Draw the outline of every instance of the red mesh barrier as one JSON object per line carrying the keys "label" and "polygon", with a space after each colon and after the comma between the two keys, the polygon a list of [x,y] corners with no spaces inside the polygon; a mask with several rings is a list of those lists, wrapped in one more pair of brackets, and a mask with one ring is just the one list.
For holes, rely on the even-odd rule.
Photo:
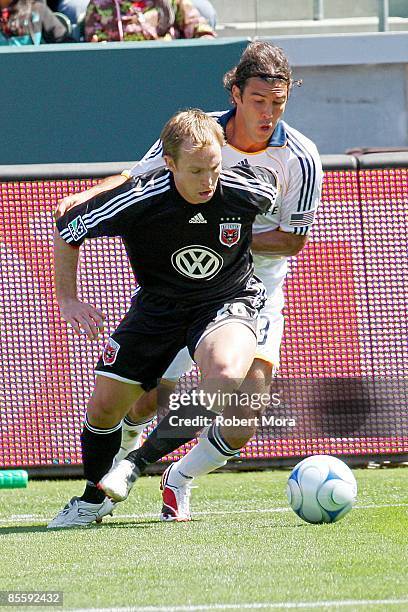
{"label": "red mesh barrier", "polygon": [[[241,453],[241,458],[266,459],[296,456],[320,452],[351,455],[408,453],[408,429],[404,383],[407,379],[406,339],[407,335],[406,304],[403,282],[407,272],[406,252],[404,248],[407,170],[328,171],[325,176],[323,200],[311,241],[301,254],[292,261],[286,285],[286,323],[279,380],[285,400],[285,414],[295,417],[301,425],[294,435],[286,428],[262,427]],[[52,245],[53,220],[52,213],[57,199],[94,184],[91,179],[0,183],[1,210],[0,237],[2,284],[0,295],[2,401],[0,467],[80,464],[81,460],[79,439],[85,406],[93,385],[93,369],[103,343],[91,344],[83,338],[76,338],[61,319],[53,296]],[[102,308],[108,314],[107,329],[112,330],[126,311],[134,284],[120,240],[103,239],[87,243],[83,251],[79,286],[83,298]]]}

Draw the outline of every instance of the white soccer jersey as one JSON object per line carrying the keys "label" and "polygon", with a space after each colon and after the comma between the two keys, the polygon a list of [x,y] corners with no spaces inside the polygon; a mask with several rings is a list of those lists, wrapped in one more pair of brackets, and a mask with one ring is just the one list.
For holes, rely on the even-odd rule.
{"label": "white soccer jersey", "polygon": [[[315,214],[320,200],[322,179],[322,164],[315,144],[284,121],[280,121],[275,129],[266,149],[255,153],[247,153],[227,144],[222,148],[223,165],[227,167],[242,164],[255,165],[275,169],[281,185],[281,199],[272,211],[265,215],[258,215],[253,227],[254,233],[277,229],[298,235],[307,235],[313,223]],[[280,307],[282,303],[281,290],[287,271],[287,257],[271,256],[262,256],[254,254],[255,273],[263,280],[271,299],[276,292],[276,300]],[[128,171],[124,172],[124,176],[139,175],[164,165],[162,154],[162,144],[159,139],[137,164]],[[234,115],[235,109],[226,111],[211,113],[218,121],[225,131],[228,120]]]}

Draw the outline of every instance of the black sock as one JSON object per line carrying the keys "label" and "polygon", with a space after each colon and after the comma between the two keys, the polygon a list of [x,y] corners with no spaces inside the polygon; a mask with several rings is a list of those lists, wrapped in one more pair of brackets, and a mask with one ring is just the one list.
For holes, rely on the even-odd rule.
{"label": "black sock", "polygon": [[[145,470],[148,465],[154,463],[186,443],[192,440],[201,429],[209,424],[215,418],[216,414],[195,401],[186,406],[181,406],[176,410],[172,410],[164,417],[153,431],[148,437],[142,446],[128,454],[126,459],[134,463],[141,473]],[[184,419],[194,420],[194,425],[183,422]],[[178,425],[174,423],[177,421]]]}
{"label": "black sock", "polygon": [[97,488],[95,484],[90,481],[87,481],[84,492],[80,499],[89,503],[99,504],[103,502],[105,498],[105,493]]}
{"label": "black sock", "polygon": [[104,500],[105,496],[104,492],[96,488],[96,485],[104,475],[108,472],[111,467],[113,459],[120,447],[121,437],[121,423],[109,429],[98,428],[90,425],[86,418],[81,437],[82,453],[83,457],[84,475],[87,480],[87,484],[81,499],[87,502],[94,503],[100,503]]}

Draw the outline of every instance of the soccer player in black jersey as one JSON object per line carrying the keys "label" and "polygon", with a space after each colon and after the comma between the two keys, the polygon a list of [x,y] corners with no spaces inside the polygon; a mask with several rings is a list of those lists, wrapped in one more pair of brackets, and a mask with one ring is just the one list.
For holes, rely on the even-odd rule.
{"label": "soccer player in black jersey", "polygon": [[[282,307],[284,302],[282,286],[286,274],[288,257],[295,256],[305,246],[319,203],[321,187],[322,169],[317,149],[309,139],[282,120],[291,89],[294,83],[290,66],[283,50],[266,41],[252,41],[244,51],[238,64],[224,75],[224,85],[231,95],[234,109],[213,114],[223,127],[226,141],[222,149],[223,164],[228,168],[242,162],[274,169],[278,174],[282,188],[282,197],[275,211],[258,217],[254,225],[252,248],[256,273],[263,281],[268,293],[268,299],[259,316],[258,345],[254,361],[247,375],[250,393],[264,394],[269,392],[271,378],[279,366],[279,352],[283,329]],[[163,520],[188,520],[190,488],[193,479],[220,467],[253,436],[256,426],[243,426],[247,411],[242,407],[240,427],[214,423],[209,434],[201,435],[197,444],[179,461],[169,466],[162,477]],[[122,183],[131,175],[138,175],[163,165],[161,142],[157,141],[132,169],[117,176],[109,177],[85,192],[73,194],[60,201],[56,213],[61,214],[69,208]],[[119,460],[138,447],[142,431],[157,411],[157,389],[153,389],[134,403],[130,412],[123,421],[121,448],[114,460]],[[177,379],[192,366],[187,351],[182,349],[165,374],[166,384]],[[160,403],[164,404],[165,399],[161,384]],[[244,384],[240,391],[246,392]]]}
{"label": "soccer player in black jersey", "polygon": [[[276,204],[279,193],[275,171],[245,165],[227,170],[221,170],[221,148],[224,142],[223,130],[213,118],[196,109],[179,113],[167,123],[161,135],[167,167],[130,179],[122,186],[93,198],[68,212],[58,220],[55,235],[55,263],[56,293],[62,316],[79,333],[83,331],[92,339],[103,322],[103,313],[77,298],[76,281],[79,248],[85,239],[103,236],[121,236],[139,284],[139,288],[125,317],[110,338],[97,365],[95,387],[89,402],[82,437],[84,470],[87,483],[83,496],[72,499],[50,524],[49,528],[83,526],[106,515],[115,503],[104,494],[118,501],[126,498],[134,481],[147,465],[156,461],[190,439],[201,426],[189,422],[188,418],[209,419],[224,408],[222,393],[237,392],[247,373],[255,355],[257,315],[265,300],[265,291],[261,282],[254,276],[251,252],[252,224],[257,213],[265,213]],[[138,397],[155,386],[182,346],[187,346],[202,373],[199,393],[192,393],[187,404],[179,407],[176,426],[171,415],[166,416],[137,453],[117,464],[114,471],[106,475],[120,444],[122,420]],[[207,403],[218,391],[217,402]]]}

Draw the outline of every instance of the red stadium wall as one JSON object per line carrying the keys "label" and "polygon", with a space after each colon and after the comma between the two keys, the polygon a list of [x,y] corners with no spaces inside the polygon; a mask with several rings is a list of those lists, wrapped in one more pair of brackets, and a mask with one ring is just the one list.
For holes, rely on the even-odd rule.
{"label": "red stadium wall", "polygon": [[[297,427],[261,427],[257,435],[241,453],[240,459],[275,460],[319,453],[359,456],[408,453],[408,418],[406,414],[408,362],[406,352],[407,325],[405,280],[407,269],[406,249],[407,167],[383,169],[333,170],[325,173],[322,204],[310,243],[291,265],[286,285],[286,321],[281,368],[276,385],[283,402],[275,412],[276,416],[294,418]],[[62,180],[6,181],[0,183],[1,210],[0,235],[2,286],[0,293],[2,399],[0,417],[1,434],[0,467],[22,466],[27,467],[73,466],[81,464],[79,440],[85,406],[93,385],[93,368],[102,345],[91,344],[82,338],[76,338],[61,320],[53,294],[52,247],[53,211],[57,199],[94,183],[93,179],[66,179]],[[83,298],[102,307],[108,315],[108,329],[112,330],[125,312],[134,283],[120,241],[103,239],[85,245],[81,266],[80,288]]]}

